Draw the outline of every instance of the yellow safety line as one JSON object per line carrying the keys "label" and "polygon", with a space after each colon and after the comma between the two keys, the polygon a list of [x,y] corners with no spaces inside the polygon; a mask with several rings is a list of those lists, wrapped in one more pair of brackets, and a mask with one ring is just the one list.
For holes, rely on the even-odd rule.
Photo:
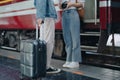
{"label": "yellow safety line", "polygon": [[73,71],[72,73],[80,75],[83,75],[85,73],[78,71]]}

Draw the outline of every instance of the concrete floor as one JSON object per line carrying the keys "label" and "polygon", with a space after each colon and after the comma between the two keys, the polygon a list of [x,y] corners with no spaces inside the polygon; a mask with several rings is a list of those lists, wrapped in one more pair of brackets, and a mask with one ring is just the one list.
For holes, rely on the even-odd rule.
{"label": "concrete floor", "polygon": [[[120,71],[118,70],[114,70],[106,68],[97,67],[93,66],[80,64],[80,67],[76,69],[72,69],[64,68],[61,66],[63,65],[65,61],[62,60],[52,59],[51,65],[56,68],[60,68],[62,71],[61,73],[52,75],[47,75],[46,78],[42,79],[45,80],[120,80]],[[20,67],[19,64],[20,66],[20,53],[12,51],[0,50],[0,56],[1,54],[0,59],[0,80],[19,80]],[[12,72],[13,74],[13,72],[17,73],[12,75],[11,74]],[[17,76],[14,78],[15,74]],[[30,79],[26,79],[24,80],[28,80]],[[10,58],[5,58],[8,57]],[[6,57],[3,57],[4,56]]]}

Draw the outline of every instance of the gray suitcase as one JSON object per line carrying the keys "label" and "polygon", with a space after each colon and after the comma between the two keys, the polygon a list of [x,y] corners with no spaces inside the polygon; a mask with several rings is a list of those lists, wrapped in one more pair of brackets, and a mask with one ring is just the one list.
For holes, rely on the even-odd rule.
{"label": "gray suitcase", "polygon": [[46,45],[45,41],[41,40],[39,40],[37,36],[38,36],[38,29],[36,29],[36,40],[22,40],[21,43],[20,47],[21,57],[20,62],[22,63],[20,64],[21,70],[21,78],[22,80],[23,76],[25,76],[29,77],[33,79],[36,79],[40,77],[44,77],[46,74]]}

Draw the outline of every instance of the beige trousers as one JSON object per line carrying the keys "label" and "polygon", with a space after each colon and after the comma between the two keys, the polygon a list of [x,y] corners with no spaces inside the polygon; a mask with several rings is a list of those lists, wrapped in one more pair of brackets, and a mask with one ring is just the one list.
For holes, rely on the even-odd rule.
{"label": "beige trousers", "polygon": [[55,39],[55,20],[52,18],[45,18],[43,26],[40,27],[40,40],[45,40],[47,44],[47,67],[48,69],[51,65],[50,66],[51,62],[51,59],[53,51]]}

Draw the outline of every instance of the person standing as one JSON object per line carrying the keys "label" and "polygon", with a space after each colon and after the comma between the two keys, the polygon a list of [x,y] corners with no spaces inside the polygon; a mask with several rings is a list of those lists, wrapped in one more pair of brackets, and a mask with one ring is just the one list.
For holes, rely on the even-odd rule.
{"label": "person standing", "polygon": [[[84,6],[84,2],[86,1],[82,0],[76,0],[78,1],[74,0],[59,0],[59,5],[60,9],[62,9],[63,10],[62,15],[62,22],[63,34],[65,45],[65,47],[67,55],[65,64],[63,64],[63,67],[72,68],[78,68],[79,66],[79,62],[82,62],[81,52],[80,45],[80,20],[79,15],[77,11],[77,8],[80,8]],[[68,5],[65,5],[66,4]]]}
{"label": "person standing", "polygon": [[[37,23],[40,28],[40,33],[41,31],[40,35],[40,39],[44,40],[45,42],[46,40],[47,46],[47,73],[56,73],[60,72],[60,69],[56,69],[52,67],[51,68],[50,62],[51,64],[51,59],[53,51],[54,45],[55,31],[55,20],[57,17],[56,11],[55,9],[53,0],[34,0],[34,4],[36,9],[36,13]],[[43,21],[44,21],[44,26],[40,27]],[[43,36],[45,37],[42,37]]]}

